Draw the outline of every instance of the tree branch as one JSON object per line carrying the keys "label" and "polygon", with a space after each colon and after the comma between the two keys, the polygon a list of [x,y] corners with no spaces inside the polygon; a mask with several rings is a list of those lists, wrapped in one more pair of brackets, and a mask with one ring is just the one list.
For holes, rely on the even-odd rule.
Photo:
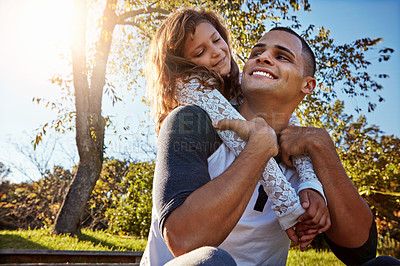
{"label": "tree branch", "polygon": [[246,60],[240,56],[241,55],[237,53],[236,56],[241,60],[243,64],[247,61]]}
{"label": "tree branch", "polygon": [[141,26],[137,23],[130,21],[121,21],[123,22],[119,22],[118,25],[129,25],[135,27],[141,28]]}
{"label": "tree branch", "polygon": [[149,39],[151,39],[151,35],[148,34],[140,24],[130,21],[125,21],[121,23],[117,23],[120,25],[127,25],[139,28],[144,35]]}
{"label": "tree branch", "polygon": [[117,24],[125,25],[123,24],[126,20],[127,19],[132,18],[143,14],[158,13],[167,15],[170,14],[170,11],[160,8],[147,7],[145,8],[136,10],[124,13],[118,16]]}
{"label": "tree branch", "polygon": [[117,20],[117,16],[115,12],[114,8],[116,4],[116,0],[108,0],[102,17],[102,27],[94,62],[95,62],[95,66],[93,68],[93,73],[91,78],[90,99],[90,111],[91,115],[101,116],[101,107],[103,91],[103,88],[105,84],[105,77],[108,58],[112,41],[113,33]]}

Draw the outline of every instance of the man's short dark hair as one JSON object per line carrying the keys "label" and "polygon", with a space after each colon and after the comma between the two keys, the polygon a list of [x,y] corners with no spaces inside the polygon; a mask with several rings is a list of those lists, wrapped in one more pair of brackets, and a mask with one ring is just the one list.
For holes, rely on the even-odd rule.
{"label": "man's short dark hair", "polygon": [[314,77],[316,69],[316,64],[315,57],[314,53],[306,41],[299,35],[296,32],[289,28],[285,27],[275,27],[270,30],[271,31],[277,30],[280,31],[284,31],[289,33],[295,36],[301,41],[302,45],[302,56],[304,60],[305,65],[304,68],[304,76],[309,76]]}

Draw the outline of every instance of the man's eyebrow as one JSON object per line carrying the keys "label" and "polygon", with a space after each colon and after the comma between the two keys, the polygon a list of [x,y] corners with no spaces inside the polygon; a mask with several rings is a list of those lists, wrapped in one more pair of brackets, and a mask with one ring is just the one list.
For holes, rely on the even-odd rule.
{"label": "man's eyebrow", "polygon": [[288,52],[290,54],[295,58],[295,54],[289,49],[283,46],[279,45],[275,45],[274,47],[281,50]]}
{"label": "man's eyebrow", "polygon": [[260,47],[264,47],[267,45],[263,43],[258,43],[251,48],[254,49]]}
{"label": "man's eyebrow", "polygon": [[[274,45],[274,47],[280,50],[286,51],[287,52],[293,56],[295,59],[295,54],[289,49],[283,46],[279,45]],[[266,44],[264,43],[258,43],[252,47],[252,50],[256,48],[261,48],[266,47]]]}

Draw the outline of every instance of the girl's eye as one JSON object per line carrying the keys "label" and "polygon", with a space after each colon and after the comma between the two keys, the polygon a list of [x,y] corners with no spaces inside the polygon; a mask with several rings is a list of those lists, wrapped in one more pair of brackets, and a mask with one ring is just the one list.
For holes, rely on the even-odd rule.
{"label": "girl's eye", "polygon": [[204,52],[204,50],[200,51],[200,53],[199,53],[194,57],[200,57]]}
{"label": "girl's eye", "polygon": [[217,38],[217,39],[212,42],[214,43],[218,43],[216,42],[220,41],[220,38]]}

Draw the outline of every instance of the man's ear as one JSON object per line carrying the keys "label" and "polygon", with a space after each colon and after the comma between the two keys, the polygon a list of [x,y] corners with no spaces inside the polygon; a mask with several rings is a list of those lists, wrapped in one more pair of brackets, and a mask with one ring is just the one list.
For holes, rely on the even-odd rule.
{"label": "man's ear", "polygon": [[305,94],[311,94],[315,88],[316,86],[316,80],[312,77],[308,76],[304,78],[304,81],[303,86],[301,91]]}

